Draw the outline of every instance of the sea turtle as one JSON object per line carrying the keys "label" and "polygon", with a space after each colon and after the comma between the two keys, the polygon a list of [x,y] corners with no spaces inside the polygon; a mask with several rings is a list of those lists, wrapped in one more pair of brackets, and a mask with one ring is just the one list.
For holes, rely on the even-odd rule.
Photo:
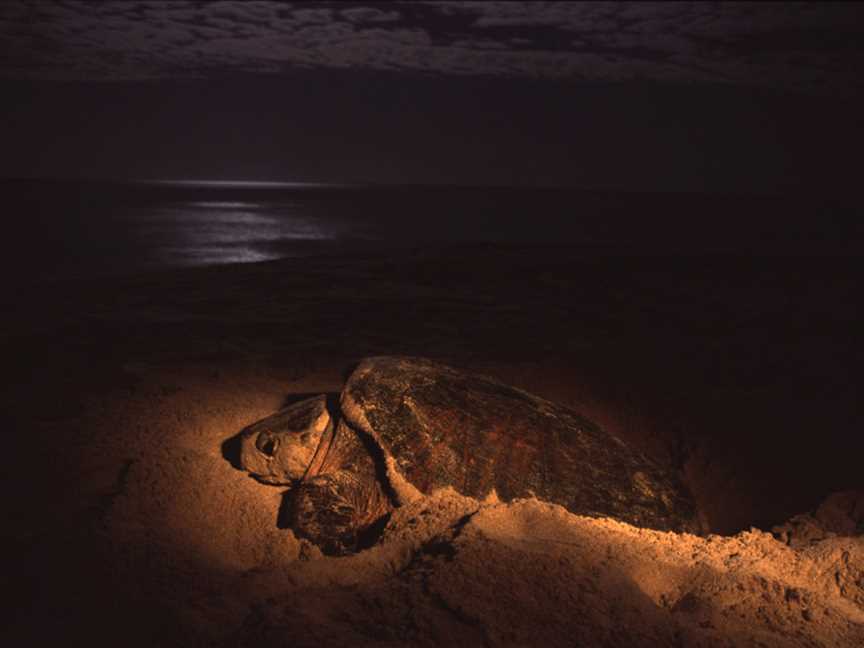
{"label": "sea turtle", "polygon": [[488,377],[456,369],[426,359],[399,357],[372,357],[361,362],[349,378],[341,394],[338,411],[330,412],[325,395],[303,400],[246,428],[240,435],[240,466],[263,483],[291,486],[286,496],[287,523],[299,537],[308,539],[330,555],[350,554],[367,543],[395,507],[448,485],[464,495],[480,499],[496,497],[504,501],[531,496],[563,506],[575,514],[611,518],[658,530],[701,531],[692,498],[676,476],[575,412]]}

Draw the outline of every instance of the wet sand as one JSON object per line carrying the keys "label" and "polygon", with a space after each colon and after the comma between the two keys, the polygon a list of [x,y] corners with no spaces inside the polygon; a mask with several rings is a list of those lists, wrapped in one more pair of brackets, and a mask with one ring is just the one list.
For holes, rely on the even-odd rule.
{"label": "wet sand", "polygon": [[[24,646],[63,636],[101,644],[164,645],[529,645],[541,637],[549,645],[656,645],[748,645],[757,639],[772,645],[853,645],[864,637],[863,551],[860,538],[836,538],[797,552],[750,526],[766,531],[835,491],[862,487],[859,457],[864,453],[859,406],[858,261],[853,257],[735,257],[583,258],[567,247],[461,246],[360,253],[92,280],[41,282],[5,296],[2,343],[7,372],[2,398],[9,429],[3,478],[8,501],[4,530],[6,635]],[[485,508],[446,491],[395,517],[379,546],[350,559],[322,558],[275,523],[281,494],[234,469],[223,453],[223,442],[299,393],[337,392],[350,368],[365,355],[416,354],[479,370],[581,411],[621,438],[682,470],[715,533],[733,537],[706,539],[644,531],[611,521],[589,520],[534,501]]]}

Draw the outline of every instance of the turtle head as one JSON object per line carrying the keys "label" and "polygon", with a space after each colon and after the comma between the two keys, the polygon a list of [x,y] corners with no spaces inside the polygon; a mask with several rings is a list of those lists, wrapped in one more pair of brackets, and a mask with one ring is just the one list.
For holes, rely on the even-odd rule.
{"label": "turtle head", "polygon": [[332,421],[326,406],[326,397],[323,395],[298,402],[246,428],[241,434],[240,462],[243,469],[261,482],[277,485],[288,485],[301,480],[312,462],[324,436],[332,431]]}

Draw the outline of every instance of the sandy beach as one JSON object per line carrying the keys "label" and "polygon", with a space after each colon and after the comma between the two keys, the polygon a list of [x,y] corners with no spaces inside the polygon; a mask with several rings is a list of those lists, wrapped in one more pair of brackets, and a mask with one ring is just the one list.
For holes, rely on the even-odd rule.
{"label": "sandy beach", "polygon": [[860,169],[864,138],[864,2],[367,2],[6,0],[0,3],[0,233],[0,408],[4,421],[0,550],[0,647],[177,648],[864,648],[864,410],[862,406],[864,233]]}
{"label": "sandy beach", "polygon": [[[2,344],[6,370],[2,397],[8,428],[4,477],[4,644],[41,645],[61,638],[71,644],[165,646],[529,645],[632,646],[853,646],[864,642],[864,539],[847,533],[792,547],[770,535],[771,527],[815,507],[832,492],[861,488],[862,437],[847,431],[861,424],[858,383],[861,356],[855,258],[797,257],[581,258],[568,248],[487,245],[375,251],[87,280],[42,282],[5,295]],[[357,361],[369,355],[421,355],[482,372],[577,410],[640,450],[681,470],[714,534],[704,538],[638,529],[612,520],[583,518],[536,500],[486,505],[445,490],[397,511],[377,546],[348,558],[327,558],[277,525],[282,489],[260,484],[232,466],[223,444],[247,426],[302,394],[336,393]]]}

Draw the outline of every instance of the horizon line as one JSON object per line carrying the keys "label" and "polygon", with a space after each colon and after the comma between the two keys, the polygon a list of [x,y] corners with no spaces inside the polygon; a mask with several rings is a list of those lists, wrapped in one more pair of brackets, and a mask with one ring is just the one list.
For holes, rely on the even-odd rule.
{"label": "horizon line", "polygon": [[599,186],[590,186],[571,184],[500,184],[417,182],[337,182],[276,180],[164,178],[128,178],[57,176],[0,176],[0,182],[41,182],[152,185],[170,187],[203,187],[232,189],[371,189],[428,189],[553,190],[588,193],[619,194],[665,194],[764,197],[811,197],[821,195],[828,190],[837,198],[847,198],[853,194],[857,196],[857,192],[848,188],[844,191],[836,187],[821,187],[811,191],[802,191],[801,187],[727,188],[692,188]]}

